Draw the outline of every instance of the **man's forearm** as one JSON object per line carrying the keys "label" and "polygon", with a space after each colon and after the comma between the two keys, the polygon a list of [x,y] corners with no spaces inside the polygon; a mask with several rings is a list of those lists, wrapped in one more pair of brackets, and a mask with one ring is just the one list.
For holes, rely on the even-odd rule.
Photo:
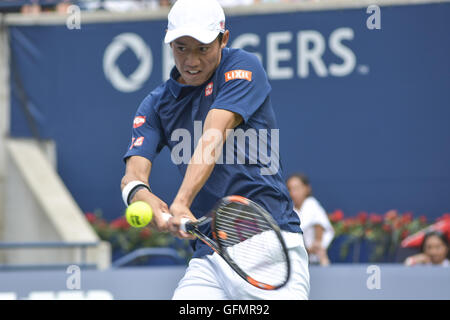
{"label": "man's forearm", "polygon": [[197,194],[206,182],[210,175],[214,167],[214,164],[192,164],[188,166],[185,177],[181,186],[174,201],[181,203],[189,207],[195,198]]}
{"label": "man's forearm", "polygon": [[232,129],[242,122],[242,117],[239,115],[227,110],[212,109],[206,117],[202,135],[198,143],[187,169],[181,186],[174,201],[175,202],[189,207],[198,193],[204,185],[210,176],[213,170],[217,160],[222,151],[223,145]]}
{"label": "man's forearm", "polygon": [[215,139],[207,139],[203,135],[197,146],[191,159],[191,162],[188,166],[181,186],[174,201],[175,202],[181,203],[189,207],[210,176],[214,168],[217,159],[216,158],[218,151],[223,145],[222,139],[217,136]]}
{"label": "man's forearm", "polygon": [[323,237],[324,229],[321,225],[316,224],[315,226],[314,224],[314,240],[317,241],[321,242]]}

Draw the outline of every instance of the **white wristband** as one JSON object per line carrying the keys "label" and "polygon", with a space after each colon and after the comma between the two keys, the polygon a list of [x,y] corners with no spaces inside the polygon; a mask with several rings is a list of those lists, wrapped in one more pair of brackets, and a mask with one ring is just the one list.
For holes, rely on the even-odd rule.
{"label": "white wristband", "polygon": [[130,194],[136,187],[142,185],[140,186],[147,188],[150,192],[151,190],[146,184],[141,181],[139,181],[135,180],[130,182],[123,188],[122,193],[122,198],[126,206],[130,205],[129,204],[128,199],[129,201],[129,196]]}

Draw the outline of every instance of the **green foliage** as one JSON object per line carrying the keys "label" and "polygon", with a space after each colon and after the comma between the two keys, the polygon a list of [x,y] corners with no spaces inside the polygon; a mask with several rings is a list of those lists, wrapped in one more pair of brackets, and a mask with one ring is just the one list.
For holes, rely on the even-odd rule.
{"label": "green foliage", "polygon": [[102,216],[102,212],[98,210],[93,213],[89,212],[85,214],[87,219],[98,235],[102,240],[110,242],[113,251],[125,254],[141,248],[152,247],[171,247],[176,249],[179,255],[187,261],[190,257],[189,244],[187,240],[176,243],[175,238],[169,233],[157,231],[148,225],[148,226],[141,228],[137,228],[130,226],[126,220],[125,216],[120,217],[108,223]]}
{"label": "green foliage", "polygon": [[343,259],[348,255],[350,246],[357,244],[365,240],[371,241],[375,245],[370,259],[373,263],[381,261],[386,257],[393,257],[402,240],[408,236],[415,233],[429,225],[425,216],[414,218],[411,212],[400,214],[395,210],[391,210],[382,215],[371,213],[361,212],[353,217],[344,218],[344,214],[341,210],[337,210],[328,216],[335,230],[335,238],[345,234],[347,237],[346,241],[342,244],[340,254]]}

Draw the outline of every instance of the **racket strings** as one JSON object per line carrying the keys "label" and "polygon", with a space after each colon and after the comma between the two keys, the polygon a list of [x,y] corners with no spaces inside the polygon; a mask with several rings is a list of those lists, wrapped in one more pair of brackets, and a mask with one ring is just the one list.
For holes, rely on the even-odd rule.
{"label": "racket strings", "polygon": [[272,285],[277,285],[283,283],[287,276],[287,261],[279,241],[276,235],[273,231],[266,231],[245,241],[229,247],[227,249],[228,254],[245,273],[254,279],[261,282]]}
{"label": "racket strings", "polygon": [[238,217],[242,219],[246,219],[250,221],[257,221],[269,227],[270,229],[270,225],[261,215],[251,211],[239,209],[227,206],[228,207],[223,207],[217,210],[219,212],[219,216],[222,218],[231,217]]}
{"label": "racket strings", "polygon": [[230,217],[226,217],[216,222],[216,226],[220,229],[226,230],[227,235],[239,235],[246,236],[247,238],[266,230],[270,230],[270,226],[266,225],[256,224],[255,221],[241,219],[237,219]]}
{"label": "racket strings", "polygon": [[229,256],[242,271],[255,280],[267,284],[276,286],[282,284],[288,276],[288,262],[286,254],[276,233],[268,222],[257,212],[249,210],[254,210],[236,203],[233,203],[225,207],[221,208],[217,211],[215,223],[217,241],[224,247]]}

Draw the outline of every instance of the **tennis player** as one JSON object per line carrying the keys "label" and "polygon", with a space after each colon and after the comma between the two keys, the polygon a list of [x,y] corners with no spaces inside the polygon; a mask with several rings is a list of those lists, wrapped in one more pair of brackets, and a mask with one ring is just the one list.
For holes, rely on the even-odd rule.
{"label": "tennis player", "polygon": [[[282,178],[280,165],[269,164],[267,159],[255,159],[250,152],[257,147],[245,139],[245,146],[238,143],[232,144],[232,149],[227,150],[229,139],[239,128],[241,132],[266,133],[266,139],[258,139],[260,149],[262,140],[273,155],[278,156],[278,143],[272,143],[272,137],[277,127],[270,96],[271,88],[262,65],[255,55],[240,49],[226,48],[231,33],[225,27],[225,16],[223,10],[216,0],[178,0],[169,12],[165,43],[170,45],[175,63],[168,80],[150,93],[141,103],[134,119],[131,142],[125,155],[126,171],[121,183],[123,199],[127,205],[137,200],[149,202],[155,212],[152,223],[161,231],[169,231],[178,237],[191,239],[194,253],[186,272],[175,291],[173,299],[307,299],[309,294],[308,256],[303,242],[298,215],[293,210],[293,206]],[[194,220],[206,214],[223,197],[234,194],[249,198],[264,207],[280,226],[288,248],[292,271],[288,283],[280,289],[271,291],[260,289],[251,285],[238,276],[224,261],[205,244],[180,230],[180,221],[182,217]],[[149,177],[154,159],[164,146],[168,146],[174,157],[179,151],[179,139],[173,138],[182,130],[194,137],[195,122],[202,124],[203,133],[198,141],[192,141],[190,161],[176,163],[184,178],[170,207],[152,192],[149,183]],[[162,216],[162,212],[169,212],[174,216],[167,223]],[[244,153],[245,162],[238,160]],[[201,230],[207,234],[211,230]],[[220,155],[224,160],[219,162]]]}

